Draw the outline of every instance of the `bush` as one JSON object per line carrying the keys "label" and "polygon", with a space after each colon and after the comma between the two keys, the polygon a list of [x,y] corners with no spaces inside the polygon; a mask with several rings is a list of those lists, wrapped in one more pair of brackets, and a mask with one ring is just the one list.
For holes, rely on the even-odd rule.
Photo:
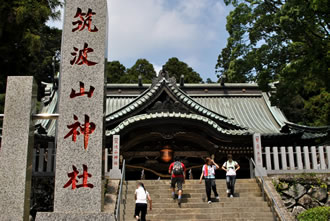
{"label": "bush", "polygon": [[326,207],[326,206],[324,207],[317,207],[309,209],[305,211],[298,215],[298,220],[301,221],[326,221],[330,220],[330,207]]}

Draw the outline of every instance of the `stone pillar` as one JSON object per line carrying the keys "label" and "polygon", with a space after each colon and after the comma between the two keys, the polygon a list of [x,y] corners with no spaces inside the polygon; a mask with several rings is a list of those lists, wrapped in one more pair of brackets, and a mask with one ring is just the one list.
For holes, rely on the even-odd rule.
{"label": "stone pillar", "polygon": [[303,168],[302,157],[301,152],[301,148],[302,147],[298,146],[296,148],[296,155],[298,170],[302,170]]}
{"label": "stone pillar", "polygon": [[326,147],[326,153],[327,163],[327,167],[328,165],[327,169],[330,169],[330,146],[326,146],[325,149]]}
{"label": "stone pillar", "polygon": [[266,166],[267,170],[272,170],[271,162],[271,158],[270,147],[265,147],[266,161]]}
{"label": "stone pillar", "polygon": [[120,147],[120,136],[118,135],[113,135],[113,141],[112,150],[113,148],[112,157],[112,168],[110,171],[109,175],[110,179],[121,179],[121,170],[119,169]]}
{"label": "stone pillar", "polygon": [[279,170],[279,166],[278,151],[278,147],[274,146],[276,147],[273,147],[273,156],[274,166],[274,170]]}
{"label": "stone pillar", "polygon": [[318,169],[318,165],[317,158],[316,148],[315,146],[311,146],[312,160],[313,170],[317,170]]}
{"label": "stone pillar", "polygon": [[324,152],[324,148],[323,146],[319,146],[319,150],[320,164],[320,169],[324,170],[325,169],[326,169],[325,159],[324,155],[325,157]]}
{"label": "stone pillar", "polygon": [[5,103],[2,146],[0,153],[0,220],[29,220],[31,182],[32,170],[32,155],[34,132],[34,126],[32,122],[32,116],[35,105],[36,91],[37,91],[32,77],[8,77]]}
{"label": "stone pillar", "polygon": [[290,170],[295,170],[295,166],[294,157],[293,147],[291,146],[288,147],[289,158],[289,162]]}
{"label": "stone pillar", "polygon": [[287,158],[286,147],[283,146],[280,148],[281,152],[281,156],[282,166],[282,170],[287,170]]}
{"label": "stone pillar", "polygon": [[262,152],[261,137],[260,133],[255,133],[254,135],[253,133],[253,138],[254,154],[254,158],[256,165],[257,166],[258,166],[262,167],[263,165]]}
{"label": "stone pillar", "polygon": [[56,160],[54,213],[47,213],[38,215],[38,220],[98,220],[99,215],[103,210],[103,188],[102,179],[103,167],[102,160],[104,133],[105,91],[105,62],[107,19],[107,0],[71,0],[65,2],[65,10],[61,52],[61,72],[59,84],[58,118],[56,139],[57,143]]}

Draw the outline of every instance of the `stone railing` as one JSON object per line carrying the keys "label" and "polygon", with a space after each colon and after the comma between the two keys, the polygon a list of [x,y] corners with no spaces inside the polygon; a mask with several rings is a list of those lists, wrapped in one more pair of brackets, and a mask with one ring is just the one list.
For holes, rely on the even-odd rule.
{"label": "stone railing", "polygon": [[263,163],[266,165],[262,165],[266,168],[267,174],[278,174],[301,173],[330,173],[330,146],[312,146],[310,147],[306,146],[302,147],[298,146],[294,147],[291,146],[287,147],[281,146],[283,147],[265,147],[263,153]]}
{"label": "stone railing", "polygon": [[[34,148],[33,151],[32,167],[32,171],[34,176],[54,176],[55,174],[56,152],[53,142],[49,142],[47,147]],[[110,166],[109,163],[110,162],[112,158],[112,154],[110,153],[108,148],[105,148],[104,168],[106,173],[110,171],[111,165]]]}

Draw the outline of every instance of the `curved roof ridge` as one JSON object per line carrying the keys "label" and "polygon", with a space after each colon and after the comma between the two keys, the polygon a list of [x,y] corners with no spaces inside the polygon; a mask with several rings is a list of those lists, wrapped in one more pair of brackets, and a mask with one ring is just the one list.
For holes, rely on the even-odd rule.
{"label": "curved roof ridge", "polygon": [[116,111],[112,113],[105,117],[106,121],[111,121],[119,118],[133,111],[142,106],[145,102],[149,100],[164,86],[169,89],[170,93],[176,97],[180,101],[188,107],[202,115],[205,115],[213,120],[220,121],[226,124],[242,129],[248,129],[247,127],[240,125],[231,119],[215,112],[198,103],[183,91],[177,86],[175,78],[168,78],[168,76],[161,75],[157,78],[153,80],[152,86],[139,96],[128,104]]}
{"label": "curved roof ridge", "polygon": [[210,118],[214,119],[215,120],[219,120],[225,123],[230,124],[234,126],[238,127],[242,129],[248,129],[247,127],[240,125],[231,119],[226,116],[222,115],[211,110],[203,105],[199,103],[193,99],[183,91],[174,83],[169,85],[171,90],[172,91],[173,91],[175,96],[191,108],[200,113],[206,115]]}
{"label": "curved roof ridge", "polygon": [[262,96],[270,112],[278,124],[282,127],[286,124],[285,123],[287,120],[284,114],[280,109],[275,106],[272,106],[268,96],[267,93],[263,92],[262,91]]}
{"label": "curved roof ridge", "polygon": [[240,129],[234,130],[230,129],[225,129],[220,126],[214,121],[204,116],[197,114],[178,113],[176,112],[162,112],[158,113],[152,113],[136,115],[129,118],[120,123],[119,125],[111,130],[107,130],[106,132],[106,136],[110,136],[118,133],[125,128],[131,124],[135,122],[152,119],[163,118],[174,118],[189,119],[201,121],[207,123],[219,132],[220,132],[227,135],[249,135],[252,133],[251,132],[245,129]]}

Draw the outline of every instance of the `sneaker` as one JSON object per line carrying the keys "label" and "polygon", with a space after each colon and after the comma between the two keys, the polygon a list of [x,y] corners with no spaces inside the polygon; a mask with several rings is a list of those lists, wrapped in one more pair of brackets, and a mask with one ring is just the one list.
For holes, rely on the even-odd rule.
{"label": "sneaker", "polygon": [[233,198],[235,196],[231,195],[230,194],[230,198]]}
{"label": "sneaker", "polygon": [[181,207],[181,199],[178,199],[178,206]]}
{"label": "sneaker", "polygon": [[216,196],[216,199],[219,200],[220,199],[219,196]]}
{"label": "sneaker", "polygon": [[230,193],[230,191],[231,190],[227,189],[227,193]]}
{"label": "sneaker", "polygon": [[172,197],[174,201],[175,199],[175,194],[172,194]]}
{"label": "sneaker", "polygon": [[209,201],[208,200],[208,204],[211,204],[213,202]]}

